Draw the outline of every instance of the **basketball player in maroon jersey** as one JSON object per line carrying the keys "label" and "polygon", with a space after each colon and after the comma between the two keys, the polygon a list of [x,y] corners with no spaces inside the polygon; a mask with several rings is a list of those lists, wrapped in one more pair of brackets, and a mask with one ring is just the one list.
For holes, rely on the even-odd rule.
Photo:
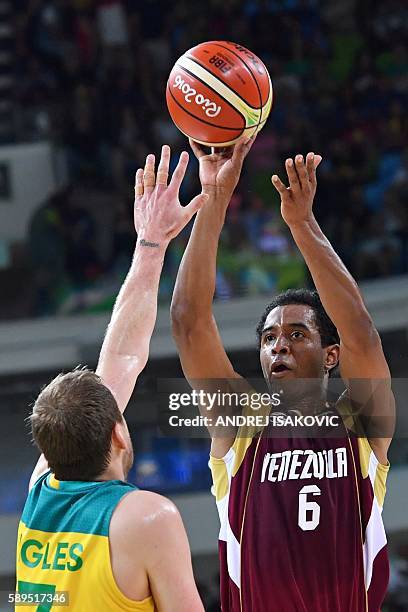
{"label": "basketball player in maroon jersey", "polygon": [[[360,417],[341,418],[341,432],[334,436],[297,437],[293,431],[284,438],[268,435],[269,428],[246,432],[235,431],[227,438],[216,434],[215,428],[209,429],[212,439],[210,464],[221,525],[219,540],[221,572],[221,600],[223,612],[379,612],[388,584],[388,563],[385,532],[381,517],[388,466],[387,454],[394,425],[394,404],[390,386],[390,375],[379,337],[356,284],[322,232],[313,214],[313,202],[316,189],[316,169],[322,158],[310,152],[305,161],[301,155],[286,161],[288,188],[275,174],[271,181],[281,196],[281,213],[311,273],[317,292],[305,290],[291,291],[276,297],[266,310],[258,326],[260,361],[264,377],[270,389],[276,388],[277,381],[287,392],[286,408],[310,415],[324,415],[328,410],[327,385],[330,372],[338,365],[347,391],[333,407],[336,414],[346,414],[358,404]],[[202,187],[210,201],[198,214],[178,274],[172,305],[172,325],[185,375],[192,385],[197,387],[197,380],[223,379],[233,386],[239,379],[224,349],[212,312],[212,302],[215,288],[217,248],[228,205],[239,178],[243,162],[253,142],[244,140],[229,151],[208,155],[195,143],[190,143],[199,161]],[[292,392],[304,380],[308,381],[302,397]]]}

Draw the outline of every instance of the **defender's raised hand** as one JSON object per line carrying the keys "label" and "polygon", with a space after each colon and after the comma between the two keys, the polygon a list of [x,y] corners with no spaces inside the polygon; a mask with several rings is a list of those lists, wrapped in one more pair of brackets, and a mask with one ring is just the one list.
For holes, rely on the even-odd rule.
{"label": "defender's raised hand", "polygon": [[309,220],[313,217],[312,209],[316,188],[316,170],[322,159],[322,157],[313,153],[308,153],[305,162],[302,155],[297,155],[294,162],[291,158],[286,160],[285,165],[289,181],[289,188],[284,184],[277,175],[272,175],[272,183],[279,193],[281,197],[281,213],[284,220],[289,226]]}
{"label": "defender's raised hand", "polygon": [[166,250],[171,239],[179,233],[202,205],[208,197],[204,194],[197,195],[187,207],[181,207],[179,200],[179,189],[185,174],[188,161],[188,154],[183,152],[168,186],[169,165],[171,152],[169,146],[164,145],[156,175],[154,155],[147,155],[144,169],[139,169],[136,174],[134,210],[134,223],[138,237],[130,269],[117,298],[101,351],[97,369],[97,373],[114,395],[119,408],[123,413],[133,391],[138,376],[145,366],[148,358],[150,342],[156,319],[159,282]]}
{"label": "defender's raised hand", "polygon": [[236,145],[229,147],[216,150],[210,154],[206,154],[201,146],[190,138],[189,143],[195,155],[199,162],[199,174],[203,192],[215,197],[230,201],[230,199],[239,180],[244,160],[251,148],[255,140],[255,136],[254,138],[240,140]]}
{"label": "defender's raised hand", "polygon": [[202,193],[198,195],[185,207],[181,206],[179,200],[179,191],[187,168],[189,157],[187,152],[182,153],[169,185],[167,185],[171,152],[169,145],[163,145],[160,162],[156,174],[155,169],[155,157],[151,154],[147,156],[144,169],[138,169],[136,174],[135,189],[134,221],[138,239],[157,244],[167,243],[173,238],[185,227],[192,217],[208,199],[208,195]]}

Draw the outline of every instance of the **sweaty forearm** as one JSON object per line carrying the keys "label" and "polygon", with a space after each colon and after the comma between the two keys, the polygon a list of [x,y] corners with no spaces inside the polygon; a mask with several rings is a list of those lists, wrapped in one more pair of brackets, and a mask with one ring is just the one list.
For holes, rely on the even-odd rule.
{"label": "sweaty forearm", "polygon": [[226,210],[228,203],[221,199],[213,196],[199,212],[194,223],[189,242],[181,262],[174,291],[172,305],[172,313],[173,323],[181,318],[194,320],[199,316],[211,316],[213,298],[215,290],[217,253],[220,234],[224,223]]}
{"label": "sweaty forearm", "polygon": [[159,282],[167,245],[146,239],[139,239],[136,246],[130,270],[117,298],[101,351],[101,357],[107,353],[139,358],[141,370],[147,361],[150,341],[157,315],[157,301]]}
{"label": "sweaty forearm", "polygon": [[360,331],[365,338],[367,338],[367,329],[372,327],[371,318],[366,308],[357,284],[321,230],[316,220],[313,216],[310,220],[289,226],[290,230],[297,245],[301,252],[310,272],[326,312],[336,326],[342,339],[346,344],[349,339],[353,343]]}

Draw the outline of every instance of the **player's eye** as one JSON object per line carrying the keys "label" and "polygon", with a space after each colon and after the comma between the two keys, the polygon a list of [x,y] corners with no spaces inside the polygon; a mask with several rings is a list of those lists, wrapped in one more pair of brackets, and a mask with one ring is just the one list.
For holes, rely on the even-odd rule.
{"label": "player's eye", "polygon": [[297,339],[305,337],[303,333],[297,330],[296,330],[292,332],[291,337],[295,339]]}
{"label": "player's eye", "polygon": [[276,337],[272,334],[267,334],[264,338],[265,343],[267,343],[272,342],[275,338]]}

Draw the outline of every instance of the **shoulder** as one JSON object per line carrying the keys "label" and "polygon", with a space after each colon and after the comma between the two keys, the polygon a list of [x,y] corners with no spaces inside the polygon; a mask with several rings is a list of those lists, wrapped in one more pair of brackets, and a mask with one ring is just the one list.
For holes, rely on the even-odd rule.
{"label": "shoulder", "polygon": [[134,490],[123,497],[115,509],[111,518],[109,529],[109,540],[113,570],[119,583],[132,573],[140,576],[149,573],[166,554],[174,553],[176,549],[172,537],[180,539],[181,519],[177,509],[171,501],[155,493],[144,491]]}
{"label": "shoulder", "polygon": [[112,516],[110,533],[111,537],[115,535],[125,534],[138,538],[147,539],[151,538],[152,533],[159,534],[169,528],[176,528],[177,524],[181,523],[181,517],[174,503],[168,499],[158,494],[148,491],[135,490],[127,494],[121,499]]}
{"label": "shoulder", "polygon": [[129,511],[141,517],[152,514],[150,513],[159,511],[165,514],[172,514],[178,512],[173,502],[167,498],[154,492],[136,489],[124,496],[118,505],[117,512],[121,513],[125,513]]}

